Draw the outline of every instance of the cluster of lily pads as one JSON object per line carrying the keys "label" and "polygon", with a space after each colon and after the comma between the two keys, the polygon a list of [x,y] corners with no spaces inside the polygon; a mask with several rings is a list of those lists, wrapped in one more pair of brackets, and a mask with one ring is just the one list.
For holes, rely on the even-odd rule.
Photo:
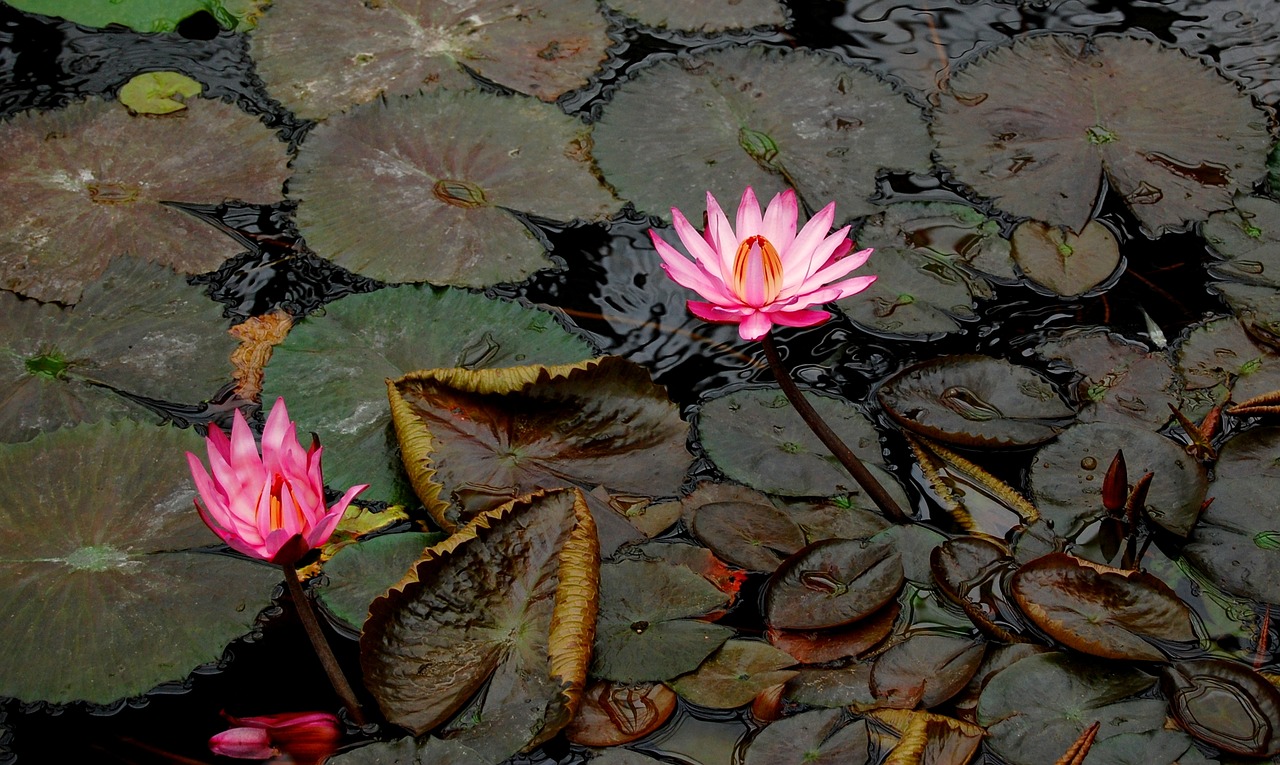
{"label": "cluster of lily pads", "polygon": [[[191,79],[147,74],[109,96],[13,115],[0,126],[1,180],[22,206],[0,230],[0,321],[7,331],[0,430],[0,609],[8,624],[0,694],[28,702],[112,704],[182,680],[259,625],[279,572],[221,552],[195,512],[182,452],[199,448],[192,430],[152,425],[148,416],[217,425],[235,409],[284,397],[298,426],[323,440],[328,485],[371,484],[307,572],[334,628],[358,638],[363,685],[390,726],[332,762],[496,763],[554,740],[603,765],[739,756],[749,764],[806,761],[967,763],[985,750],[1010,763],[1227,763],[1280,757],[1280,693],[1272,685],[1280,516],[1273,501],[1280,399],[1280,205],[1266,179],[1274,128],[1271,110],[1206,62],[1145,36],[1030,34],[972,55],[933,92],[917,92],[831,52],[731,42],[776,34],[789,16],[776,2],[649,3],[537,0],[517,14],[507,2],[221,1],[142,14],[127,0],[75,21],[165,32],[198,7],[245,34],[253,72],[278,107],[314,124],[293,146],[239,106],[204,96]],[[624,205],[661,223],[671,208],[700,209],[706,190],[731,200],[750,184],[762,198],[792,187],[810,213],[832,200],[851,218],[878,282],[837,305],[855,336],[916,344],[913,362],[878,380],[867,402],[812,395],[814,406],[920,523],[887,522],[770,384],[714,392],[686,417],[645,367],[595,348],[553,311],[473,290],[533,278],[555,265],[546,228],[617,222]],[[1104,198],[1120,204],[1145,238],[1198,227],[1211,249],[1206,280],[1227,306],[1166,345],[1094,326],[1052,332],[1014,353],[929,356],[927,342],[977,332],[984,309],[1016,290],[1047,302],[1106,293],[1124,272],[1123,233],[1096,214]],[[188,213],[230,201],[294,211],[283,259],[315,255],[366,278],[365,288],[307,316],[268,311],[228,330],[221,308],[184,277],[211,272],[257,240]],[[948,199],[884,203],[886,172],[946,180]],[[680,43],[701,34],[718,43],[616,66],[635,30]],[[55,0],[10,0],[31,12],[64,13]],[[591,107],[571,115],[560,106],[590,90]]]}

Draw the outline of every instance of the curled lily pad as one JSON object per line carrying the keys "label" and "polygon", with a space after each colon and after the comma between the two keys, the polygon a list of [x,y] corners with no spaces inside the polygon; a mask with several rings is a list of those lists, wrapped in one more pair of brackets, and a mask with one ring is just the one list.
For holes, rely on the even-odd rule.
{"label": "curled lily pad", "polygon": [[1023,565],[1011,579],[1011,593],[1024,613],[1039,627],[1055,639],[1071,648],[1103,658],[1145,661],[1165,661],[1166,655],[1159,646],[1171,644],[1194,644],[1199,640],[1192,612],[1168,586],[1150,574],[1113,569],[1056,552]]}
{"label": "curled lily pad", "polygon": [[664,390],[652,382],[645,368],[615,356],[570,365],[513,367],[472,371],[461,367],[413,372],[387,383],[393,418],[408,474],[420,499],[441,526],[450,530],[475,512],[492,506],[494,497],[518,495],[534,489],[571,485],[604,485],[616,491],[675,496],[691,461],[685,446],[688,428]]}
{"label": "curled lily pad", "polygon": [[677,706],[677,694],[664,683],[617,683],[609,681],[595,681],[586,688],[579,711],[564,732],[571,742],[585,746],[598,747],[618,746],[650,734],[670,718]]}
{"label": "curled lily pad", "polygon": [[0,125],[0,153],[9,158],[0,169],[0,182],[7,190],[6,224],[0,234],[0,286],[44,301],[76,303],[86,285],[100,276],[111,261],[126,253],[192,274],[210,270],[240,250],[233,240],[162,202],[219,202],[232,198],[270,204],[280,199],[288,159],[285,144],[257,118],[221,101],[191,98],[182,112],[163,118],[130,115],[122,105],[94,98],[52,111],[22,113]]}
{"label": "curled lily pad", "polygon": [[183,19],[202,11],[210,13],[223,28],[243,32],[253,27],[267,0],[6,0],[6,3],[27,12],[60,17],[85,26],[104,27],[119,23],[140,32],[172,32]]}
{"label": "curled lily pad", "polygon": [[1146,514],[1159,525],[1175,534],[1185,536],[1196,522],[1208,485],[1206,470],[1175,442],[1149,430],[1121,424],[1082,423],[1069,429],[1055,442],[1044,447],[1037,453],[1030,472],[1032,500],[1061,536],[1072,537],[1104,513],[1101,497],[1102,482],[1117,450],[1123,450],[1129,475],[1135,479],[1149,472],[1154,473],[1145,504]]}
{"label": "curled lily pad", "polygon": [[473,87],[467,68],[489,81],[550,101],[583,84],[603,60],[609,41],[604,18],[591,0],[535,0],[515,10],[502,0],[465,0],[447,3],[393,0],[370,4],[337,0],[275,0],[250,39],[256,67],[271,94],[301,117],[318,120],[384,95],[410,95],[424,89]]}
{"label": "curled lily pad", "polygon": [[749,744],[743,761],[745,765],[864,765],[873,761],[870,756],[867,723],[862,720],[853,721],[852,717],[842,710],[834,709],[805,712],[776,722],[764,728]]}
{"label": "curled lily pad", "polygon": [[1009,212],[1081,232],[1090,218],[1104,178],[1149,231],[1158,233],[1204,219],[1209,213],[1230,207],[1233,195],[1265,175],[1264,159],[1270,143],[1266,118],[1239,87],[1201,61],[1149,39],[1101,35],[1089,38],[1061,33],[1019,38],[987,52],[951,74],[931,125],[940,160],[962,181]]}
{"label": "curled lily pad", "polygon": [[[781,392],[773,389],[737,391],[703,404],[698,423],[699,438],[708,456],[727,476],[766,493],[794,496],[828,496],[858,489],[858,485],[807,426]],[[881,462],[878,434],[869,420],[854,406],[830,397],[806,393],[809,402],[841,439],[865,462],[875,465]],[[891,479],[885,486],[894,487]]]}
{"label": "curled lily pad", "polygon": [[985,643],[965,637],[917,632],[891,646],[876,658],[871,675],[871,690],[882,705],[898,708],[931,708],[947,700],[963,689],[978,668],[984,654]]}
{"label": "curled lily pad", "polygon": [[890,765],[925,765],[929,763],[967,763],[973,757],[985,736],[985,731],[980,727],[967,722],[928,712],[893,709],[882,709],[870,712],[868,716],[880,724],[889,726],[899,737],[886,763]]}
{"label": "curled lily pad", "polygon": [[1033,370],[991,357],[972,355],[962,355],[929,360],[904,369],[886,382],[878,393],[879,400],[892,417],[908,430],[943,441],[967,446],[1014,447],[1038,444],[1053,438],[1069,424],[1075,413],[1059,396],[1050,382]]}
{"label": "curled lily pad", "polygon": [[1228,752],[1251,757],[1273,757],[1280,753],[1280,691],[1258,673],[1243,665],[1218,659],[1203,659],[1171,663],[1164,668],[1161,680],[1162,689],[1169,700],[1172,713],[1182,727],[1196,737]]}
{"label": "curled lily pad", "polygon": [[276,346],[265,370],[263,401],[272,401],[284,395],[301,432],[316,432],[325,446],[325,476],[331,485],[372,484],[362,498],[414,504],[417,500],[403,469],[393,429],[385,382],[415,369],[457,367],[476,369],[536,363],[553,364],[575,362],[594,355],[588,346],[562,329],[549,313],[463,291],[425,287],[402,287],[349,296],[326,306],[323,314],[310,316],[293,327],[284,343]]}
{"label": "curled lily pad", "polygon": [[891,544],[849,540],[831,539],[813,543],[788,558],[771,577],[764,601],[766,623],[773,629],[807,630],[841,626],[858,620],[874,612],[895,597],[905,581],[900,556]]}
{"label": "curled lily pad", "polygon": [[791,185],[814,211],[833,199],[841,216],[863,215],[875,209],[867,199],[875,190],[875,176],[882,169],[927,170],[931,146],[918,109],[875,74],[851,67],[832,55],[805,50],[783,51],[756,46],[729,48],[686,59],[665,59],[639,72],[615,93],[596,126],[594,152],[606,180],[643,212],[666,217],[673,206],[687,213],[703,209],[708,188],[719,199],[735,199],[749,184],[763,200]]}
{"label": "curled lily pad", "polygon": [[552,736],[569,721],[584,685],[595,619],[599,560],[593,524],[580,491],[561,490],[524,497],[478,517],[444,542],[427,550],[403,580],[372,604],[361,639],[361,664],[367,686],[389,720],[420,735],[442,724],[487,682],[504,692],[487,695],[480,705],[481,721],[457,738],[475,749],[482,740],[485,753],[507,750],[498,760]]}
{"label": "curled lily pad", "polygon": [[729,598],[709,581],[686,567],[659,562],[625,561],[601,566],[601,598],[592,676],[624,682],[638,682],[666,680],[693,670],[733,634],[733,629],[695,619],[723,606]]}
{"label": "curled lily pad", "polygon": [[1110,277],[1121,263],[1119,245],[1110,230],[1096,221],[1089,222],[1079,234],[1037,221],[1024,221],[1014,231],[1011,238],[1013,258],[1023,273],[1032,281],[1058,295],[1069,297],[1083,294],[1097,287]]}
{"label": "curled lily pad", "polygon": [[226,644],[252,630],[258,613],[268,605],[280,571],[275,568],[201,549],[218,542],[191,506],[192,490],[183,452],[202,449],[202,439],[192,432],[128,422],[82,425],[42,435],[24,443],[0,446],[0,608],[6,616],[0,628],[6,649],[0,656],[0,695],[59,703],[81,700],[101,704],[145,693],[160,683],[182,680],[198,666],[221,660]]}
{"label": "curled lily pad", "polygon": [[696,704],[715,709],[731,709],[747,705],[761,693],[774,686],[780,686],[795,676],[796,672],[788,669],[796,664],[796,660],[787,653],[766,643],[753,640],[729,640],[694,672],[676,679],[672,686],[680,696]]}
{"label": "curled lily pad", "polygon": [[1134,420],[1153,428],[1161,426],[1170,419],[1168,405],[1177,403],[1177,381],[1168,354],[1148,352],[1145,347],[1102,329],[1066,334],[1043,342],[1036,349],[1042,357],[1064,361],[1074,367],[1081,376],[1075,387],[1078,398],[1084,405],[1079,414],[1080,421],[1101,421],[1122,422]]}
{"label": "curled lily pad", "polygon": [[314,129],[300,149],[289,184],[289,196],[298,201],[297,224],[310,249],[347,269],[387,282],[421,282],[477,287],[521,279],[552,264],[542,244],[512,210],[558,221],[605,218],[618,204],[592,173],[589,128],[553,106],[529,98],[443,91],[375,103],[335,117]]}
{"label": "curled lily pad", "polygon": [[426,548],[443,541],[444,535],[418,532],[412,532],[377,536],[339,549],[325,565],[326,584],[318,589],[318,599],[330,614],[350,630],[358,632],[367,617],[369,605],[402,579],[410,566],[416,563]]}

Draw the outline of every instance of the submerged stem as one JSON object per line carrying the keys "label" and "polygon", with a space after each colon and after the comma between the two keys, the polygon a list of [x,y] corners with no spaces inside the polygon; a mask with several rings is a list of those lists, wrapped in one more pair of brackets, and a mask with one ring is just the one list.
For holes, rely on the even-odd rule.
{"label": "submerged stem", "polygon": [[316,654],[327,674],[334,689],[346,707],[353,721],[360,726],[365,726],[365,721],[361,706],[336,659],[322,631],[310,601],[303,590],[295,568],[289,564],[283,564],[286,583],[300,620],[312,644]]}
{"label": "submerged stem", "polygon": [[896,523],[910,523],[910,518],[851,450],[830,428],[806,399],[782,364],[779,354],[770,334],[766,333],[761,340],[767,360],[781,389],[805,422],[832,454],[836,457],[888,519]]}

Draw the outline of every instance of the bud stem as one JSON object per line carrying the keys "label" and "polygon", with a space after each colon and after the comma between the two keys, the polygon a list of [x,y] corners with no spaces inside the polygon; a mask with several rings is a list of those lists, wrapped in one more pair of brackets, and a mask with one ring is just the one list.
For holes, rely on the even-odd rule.
{"label": "bud stem", "polygon": [[300,620],[327,675],[335,691],[347,709],[352,719],[357,725],[362,727],[366,724],[361,707],[336,658],[319,624],[310,600],[304,592],[296,570],[292,564],[283,564],[283,568],[288,589]]}

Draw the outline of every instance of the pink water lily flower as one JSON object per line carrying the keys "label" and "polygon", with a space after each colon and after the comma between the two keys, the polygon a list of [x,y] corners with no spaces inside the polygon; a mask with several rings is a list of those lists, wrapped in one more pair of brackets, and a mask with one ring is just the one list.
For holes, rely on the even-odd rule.
{"label": "pink water lily flower", "polygon": [[339,722],[335,715],[323,712],[305,712],[238,718],[226,715],[233,727],[214,736],[209,741],[209,748],[215,754],[232,758],[264,760],[287,755],[293,763],[319,763],[333,753],[340,737]]}
{"label": "pink water lily flower", "polygon": [[847,237],[848,225],[828,235],[835,215],[834,201],[822,209],[797,233],[798,204],[794,191],[789,189],[773,197],[763,215],[753,189],[745,189],[737,211],[736,226],[731,224],[711,193],[707,194],[706,230],[701,235],[678,209],[672,208],[674,228],[693,261],[649,230],[668,276],[681,285],[695,291],[708,302],[688,300],[688,310],[706,321],[739,324],[739,335],[746,340],[759,340],[775,325],[803,327],[819,324],[830,318],[830,313],[813,307],[864,291],[877,277],[861,276],[836,281],[865,263],[873,250],[866,249],[850,254],[853,244]]}
{"label": "pink water lily flower", "polygon": [[283,399],[277,399],[264,426],[260,453],[250,428],[239,410],[235,412],[230,440],[218,427],[210,427],[207,442],[210,474],[195,454],[186,453],[199,496],[195,503],[203,520],[224,542],[240,552],[279,564],[293,564],[308,551],[325,543],[333,532],[350,501],[368,485],[352,486],[332,508],[325,508],[320,445],[315,442],[305,451],[297,439],[295,424],[290,421]]}

